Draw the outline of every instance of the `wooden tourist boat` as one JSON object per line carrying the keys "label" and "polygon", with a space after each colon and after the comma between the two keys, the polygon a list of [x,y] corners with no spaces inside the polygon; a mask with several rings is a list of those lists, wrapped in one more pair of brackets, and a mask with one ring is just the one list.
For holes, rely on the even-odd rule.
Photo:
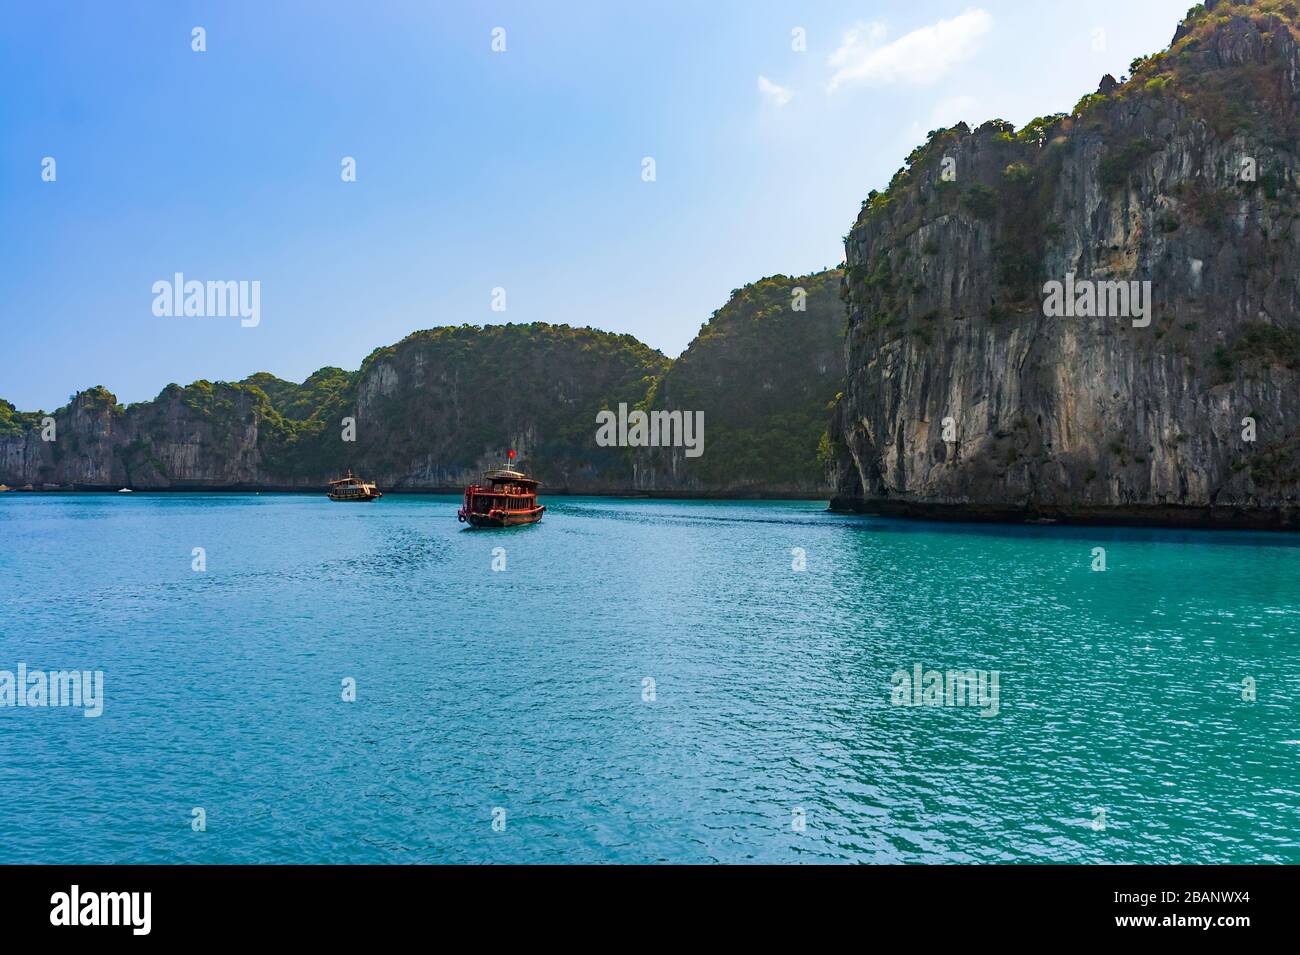
{"label": "wooden tourist boat", "polygon": [[485,473],[486,485],[472,485],[466,488],[463,507],[458,511],[458,520],[475,528],[501,528],[534,523],[541,519],[546,507],[537,503],[537,488],[540,482],[529,478],[524,474],[508,467]]}
{"label": "wooden tourist boat", "polygon": [[364,482],[360,478],[354,477],[349,468],[344,477],[330,482],[329,498],[334,501],[371,501],[382,497],[382,493],[378,490],[376,484]]}

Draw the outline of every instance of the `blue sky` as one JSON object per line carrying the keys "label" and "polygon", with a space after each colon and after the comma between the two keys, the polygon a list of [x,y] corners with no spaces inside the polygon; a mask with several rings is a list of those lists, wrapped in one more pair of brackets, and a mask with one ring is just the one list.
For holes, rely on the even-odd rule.
{"label": "blue sky", "polygon": [[[0,395],[26,411],[62,405],[72,391],[102,383],[126,402],[150,399],[170,381],[235,380],[262,370],[298,381],[325,364],[355,369],[367,353],[419,329],[448,324],[547,321],[627,332],[676,357],[733,288],[773,273],[801,274],[839,263],[843,239],[869,189],[882,187],[930,128],[997,117],[1019,123],[1070,107],[1106,73],[1122,74],[1135,56],[1166,47],[1190,0],[914,2],[422,2],[47,2],[0,7]],[[189,279],[261,281],[261,322],[251,329],[230,318],[156,318],[151,285],[180,271]],[[342,157],[356,158],[357,182],[340,181]],[[206,53],[190,49],[195,26],[206,29]],[[490,309],[495,287],[506,289],[506,312]],[[505,52],[491,50],[493,28],[505,28]],[[642,181],[642,159],[654,157],[656,181]],[[40,179],[46,156],[57,162],[55,182]],[[805,30],[806,51],[792,50],[793,29]]]}

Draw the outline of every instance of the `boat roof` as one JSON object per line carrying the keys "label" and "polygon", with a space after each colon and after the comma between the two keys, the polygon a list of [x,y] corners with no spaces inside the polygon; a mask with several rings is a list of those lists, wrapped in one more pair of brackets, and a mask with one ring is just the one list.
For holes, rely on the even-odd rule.
{"label": "boat roof", "polygon": [[331,485],[354,484],[362,484],[369,483],[362,480],[361,478],[353,476],[349,476],[327,482]]}
{"label": "boat roof", "polygon": [[521,472],[503,468],[490,471],[485,473],[485,478],[495,483],[515,483],[533,485],[535,486],[541,483],[533,479],[529,478]]}

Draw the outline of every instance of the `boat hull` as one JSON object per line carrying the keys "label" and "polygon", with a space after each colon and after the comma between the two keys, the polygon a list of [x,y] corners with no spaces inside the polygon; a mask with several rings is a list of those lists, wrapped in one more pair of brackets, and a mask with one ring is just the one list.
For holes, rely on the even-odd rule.
{"label": "boat hull", "polygon": [[370,494],[360,495],[337,496],[332,493],[328,495],[330,500],[340,502],[367,502],[375,500],[383,496],[381,492],[376,491]]}
{"label": "boat hull", "polygon": [[542,505],[526,511],[510,511],[494,510],[487,513],[475,512],[467,512],[462,508],[458,513],[459,519],[473,528],[504,528],[535,523],[540,521],[546,506]]}

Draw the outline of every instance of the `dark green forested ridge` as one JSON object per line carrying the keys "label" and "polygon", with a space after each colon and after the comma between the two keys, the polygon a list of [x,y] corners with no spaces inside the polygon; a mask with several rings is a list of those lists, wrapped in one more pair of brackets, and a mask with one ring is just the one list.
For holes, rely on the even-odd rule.
{"label": "dark green forested ridge", "polygon": [[38,425],[41,416],[41,412],[19,412],[13,404],[0,398],[0,437],[18,436]]}
{"label": "dark green forested ridge", "polygon": [[[825,405],[836,386],[835,362],[842,326],[838,270],[798,279],[777,275],[736,290],[676,363],[629,335],[548,323],[448,326],[419,331],[370,353],[355,372],[326,366],[298,384],[261,371],[236,382],[169,383],[156,398],[124,407],[102,386],[75,394],[68,405],[54,412],[61,438],[49,448],[33,440],[42,412],[23,413],[0,401],[0,483],[63,486],[291,486],[316,484],[350,466],[397,488],[454,486],[513,446],[526,455],[527,465],[554,489],[710,492],[817,489],[826,483],[816,462],[816,445],[826,423]],[[596,411],[614,406],[663,407],[667,400],[680,409],[705,411],[708,437],[706,455],[673,477],[626,448],[598,448],[594,441]],[[800,285],[806,290],[806,311],[794,310],[791,293]],[[355,442],[340,440],[345,417],[356,420]]]}
{"label": "dark green forested ridge", "polygon": [[[775,275],[738,289],[656,384],[647,404],[653,409],[703,409],[706,423],[707,452],[697,459],[679,458],[679,470],[704,486],[742,490],[748,486],[815,490],[825,483],[825,467],[818,459],[818,448],[829,421],[828,405],[842,385],[842,344],[845,321],[840,296],[841,269],[834,269],[803,277]],[[806,311],[795,310],[793,301],[796,288],[806,292]]]}

